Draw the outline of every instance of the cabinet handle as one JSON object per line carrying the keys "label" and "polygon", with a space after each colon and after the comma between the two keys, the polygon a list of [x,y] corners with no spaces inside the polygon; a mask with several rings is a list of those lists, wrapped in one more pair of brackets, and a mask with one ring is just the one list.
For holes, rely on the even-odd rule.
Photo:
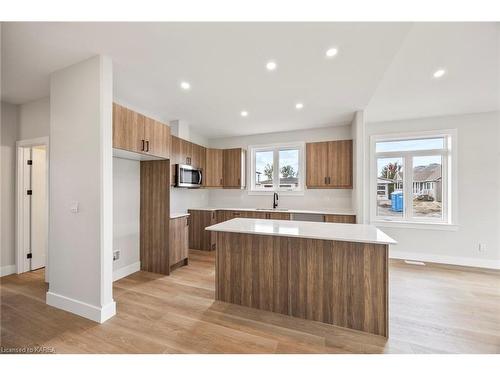
{"label": "cabinet handle", "polygon": [[331,177],[328,177],[328,184],[331,184]]}
{"label": "cabinet handle", "polygon": [[141,139],[142,147],[141,151],[144,151],[145,149],[145,142],[146,141],[142,140]]}
{"label": "cabinet handle", "polygon": [[241,184],[241,180],[242,179],[238,178],[238,183],[239,187]]}
{"label": "cabinet handle", "polygon": [[223,180],[221,177],[220,182],[221,187],[223,184]]}
{"label": "cabinet handle", "polygon": [[326,177],[324,177],[324,181],[325,185],[328,184],[328,178]]}
{"label": "cabinet handle", "polygon": [[149,140],[147,140],[146,143],[146,152],[149,152]]}

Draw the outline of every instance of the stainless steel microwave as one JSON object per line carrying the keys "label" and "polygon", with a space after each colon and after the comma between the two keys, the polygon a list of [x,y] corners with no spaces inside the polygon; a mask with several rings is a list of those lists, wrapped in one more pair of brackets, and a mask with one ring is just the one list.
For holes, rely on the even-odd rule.
{"label": "stainless steel microwave", "polygon": [[193,167],[189,165],[180,164],[176,164],[176,172],[175,179],[176,177],[175,185],[176,187],[197,188],[201,187],[202,185],[203,178],[201,169]]}

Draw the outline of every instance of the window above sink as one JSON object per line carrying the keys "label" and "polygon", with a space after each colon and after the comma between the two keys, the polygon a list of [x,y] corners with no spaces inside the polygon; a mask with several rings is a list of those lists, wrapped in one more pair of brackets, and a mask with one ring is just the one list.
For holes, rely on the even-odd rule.
{"label": "window above sink", "polygon": [[290,194],[297,194],[302,195],[304,191],[304,142],[254,146],[249,146],[250,167],[250,178],[251,182],[249,192],[250,195],[269,195],[274,192],[278,192],[285,195]]}

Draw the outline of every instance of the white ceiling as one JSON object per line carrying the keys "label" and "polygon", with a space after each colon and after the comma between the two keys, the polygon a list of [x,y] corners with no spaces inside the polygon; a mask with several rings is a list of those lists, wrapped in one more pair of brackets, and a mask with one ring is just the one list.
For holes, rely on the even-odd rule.
{"label": "white ceiling", "polygon": [[[368,121],[381,121],[465,113],[484,112],[498,110],[500,102],[499,91],[500,70],[499,59],[499,26],[494,23],[418,23],[413,26],[388,69],[367,108]],[[439,79],[433,78],[433,73],[440,68],[444,68],[447,74]]]}
{"label": "white ceiling", "polygon": [[[110,56],[114,64],[114,98],[165,121],[179,119],[186,121],[197,131],[208,138],[282,131],[344,124],[351,120],[356,110],[368,108],[369,121],[496,109],[498,88],[498,50],[496,26],[492,24],[427,24],[391,23],[7,23],[2,27],[2,100],[18,104],[49,95],[49,73],[99,53]],[[449,73],[440,81],[430,79],[434,68],[445,66]],[[325,50],[332,46],[339,48],[339,54],[333,59],[325,59]],[[278,63],[277,71],[269,72],[264,67],[270,58]],[[192,89],[186,93],[178,87],[182,80],[190,82]],[[298,112],[294,106],[297,101],[304,102],[304,109]],[[239,116],[242,109],[249,111],[247,119]]]}

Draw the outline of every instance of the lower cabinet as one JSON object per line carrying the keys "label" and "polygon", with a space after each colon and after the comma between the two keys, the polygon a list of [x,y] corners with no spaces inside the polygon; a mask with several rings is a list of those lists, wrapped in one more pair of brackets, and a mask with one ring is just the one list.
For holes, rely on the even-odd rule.
{"label": "lower cabinet", "polygon": [[180,266],[188,264],[188,240],[189,236],[188,227],[188,216],[170,219],[169,232],[169,257],[170,271]]}
{"label": "lower cabinet", "polygon": [[354,215],[335,215],[329,214],[331,215],[324,215],[324,222],[337,223],[342,223],[355,224],[356,222],[356,216]]}
{"label": "lower cabinet", "polygon": [[214,250],[215,243],[214,238],[215,234],[212,232],[206,231],[205,228],[216,223],[216,211],[188,210],[190,214],[189,219],[189,249],[206,250]]}
{"label": "lower cabinet", "polygon": [[[209,226],[236,218],[270,219],[279,220],[291,220],[291,214],[287,212],[245,211],[247,210],[203,210],[189,209],[189,248],[200,250],[215,250],[215,243],[214,232],[205,231],[205,228]],[[331,215],[323,215],[323,222],[340,223],[356,223],[356,215]]]}

